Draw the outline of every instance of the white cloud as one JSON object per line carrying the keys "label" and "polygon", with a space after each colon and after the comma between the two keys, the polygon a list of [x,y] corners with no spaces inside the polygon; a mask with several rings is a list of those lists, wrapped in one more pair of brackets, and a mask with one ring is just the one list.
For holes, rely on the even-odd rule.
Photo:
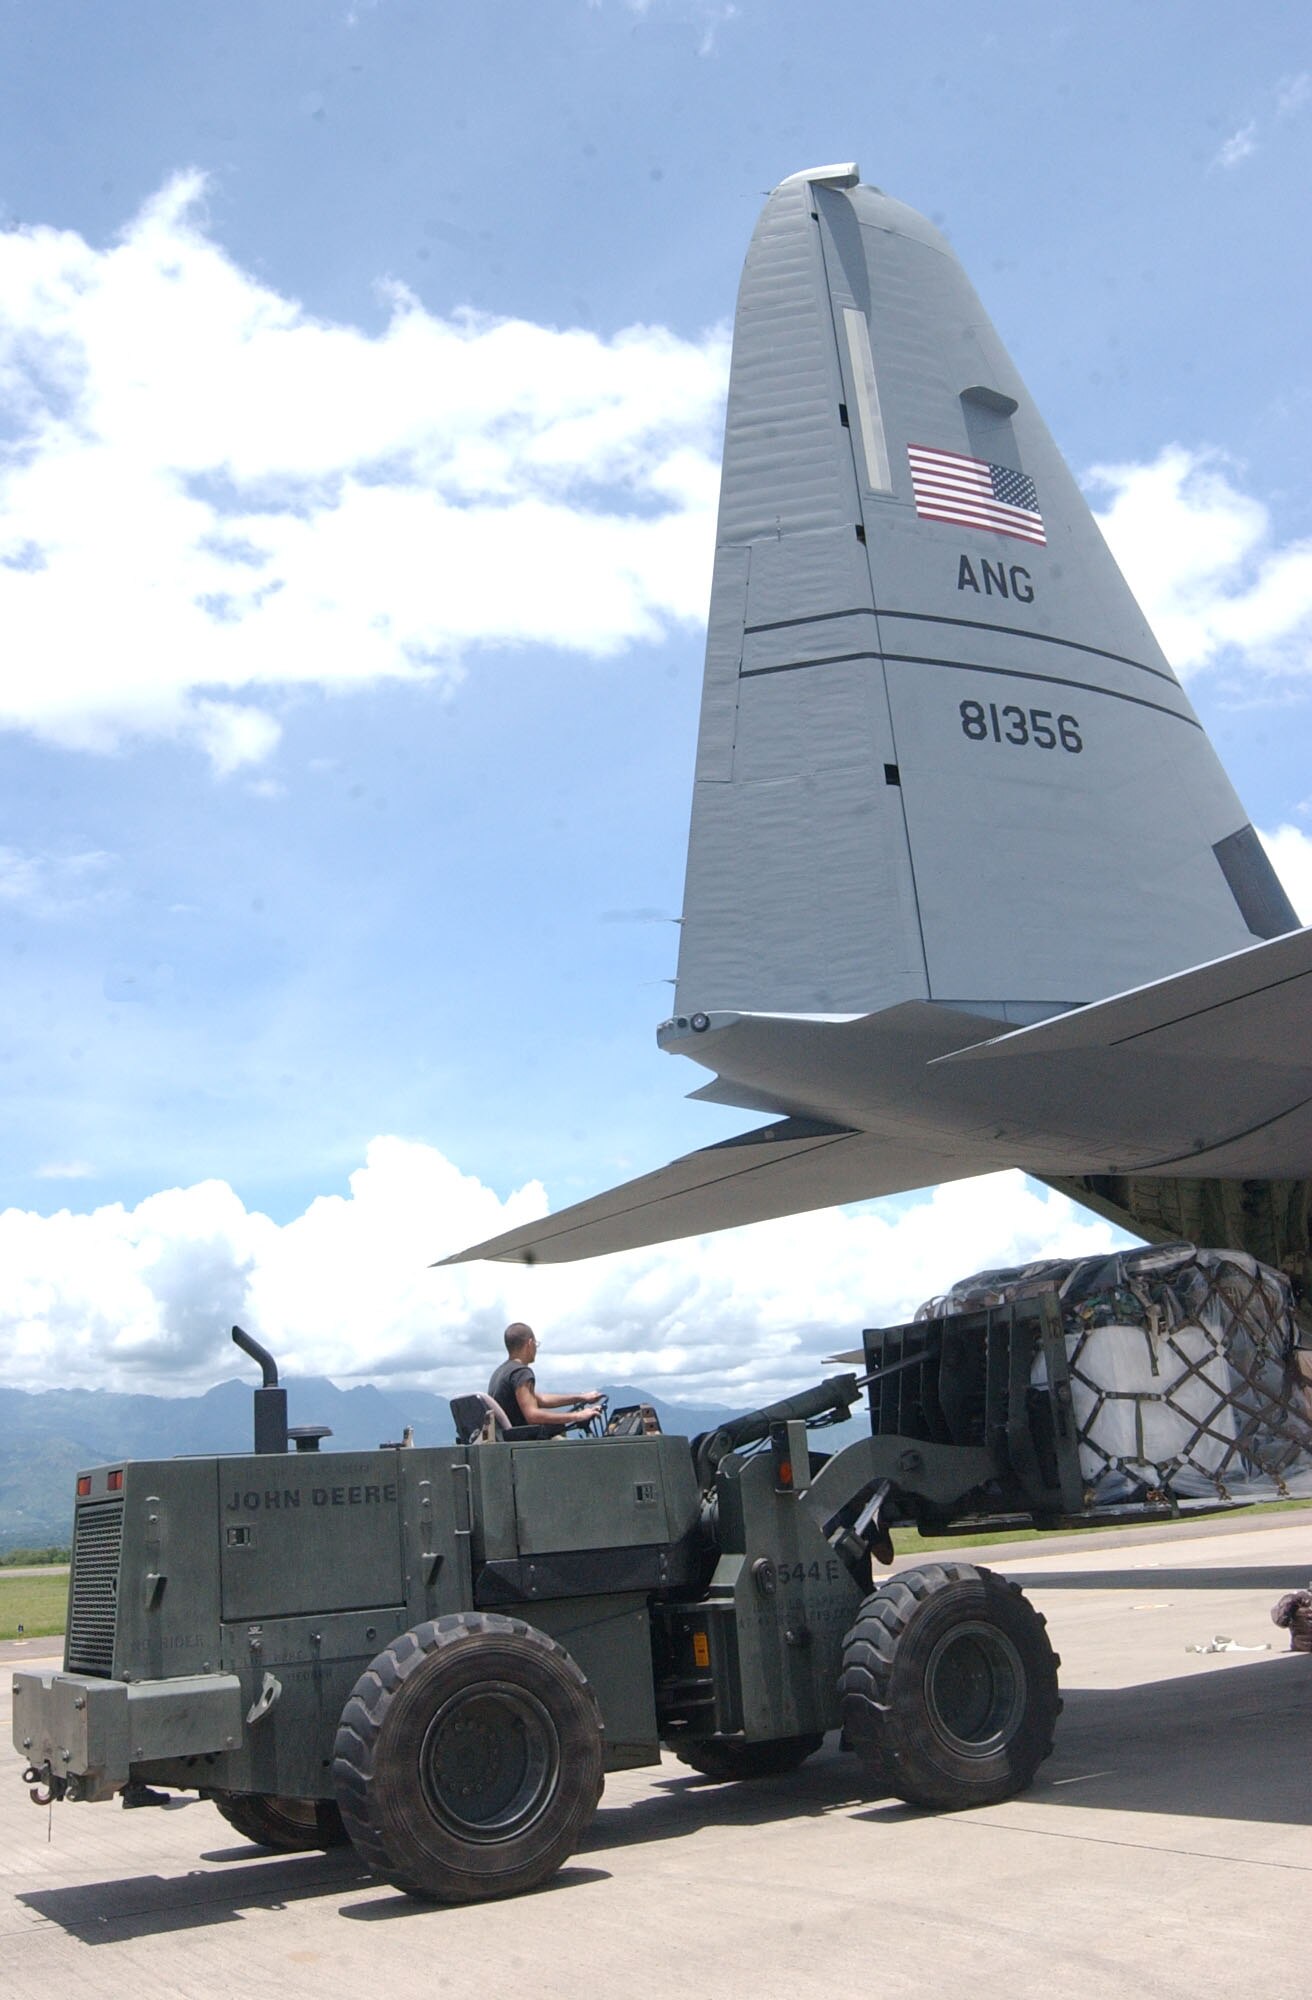
{"label": "white cloud", "polygon": [[475,647],[548,642],[599,656],[705,614],[727,341],[720,334],[689,343],[658,327],[632,327],[611,338],[462,312],[440,319],[398,287],[381,333],[322,322],[241,270],[203,233],[201,177],[174,179],[105,251],[64,230],[29,228],[0,236],[0,390],[13,440],[0,464],[0,603],[13,670],[0,693],[0,722],[68,746],[108,751],[137,735],[175,735],[199,745],[221,772],[265,759],[278,738],[267,704],[293,683],[349,688],[384,679],[455,680]]}
{"label": "white cloud", "polygon": [[1093,467],[1085,483],[1107,502],[1096,518],[1173,667],[1182,675],[1228,662],[1270,680],[1305,677],[1312,666],[1312,540],[1278,542],[1266,505],[1243,491],[1220,454],[1172,444],[1149,463]]}
{"label": "white cloud", "polygon": [[107,878],[114,864],[113,857],[101,850],[67,853],[27,852],[8,846],[0,846],[0,906],[20,910],[26,914],[49,918],[81,912],[91,902],[101,900],[108,891]]}
{"label": "white cloud", "polygon": [[1239,128],[1224,141],[1216,156],[1215,163],[1225,169],[1232,169],[1257,151],[1257,120],[1251,120]]}
{"label": "white cloud", "polygon": [[858,1340],[861,1326],[898,1321],[948,1283],[981,1267],[1099,1251],[1117,1240],[1114,1230],[1062,1198],[1005,1173],[941,1188],[913,1204],[824,1212],[581,1264],[525,1269],[492,1264],[430,1270],[433,1258],[545,1212],[545,1191],[533,1182],[503,1201],[427,1145],[379,1137],[344,1195],[324,1196],[284,1227],[246,1208],[223,1181],[158,1193],[137,1205],[44,1215],[12,1209],[0,1215],[0,1379],[21,1386],[78,1385],[184,1391],[232,1374],[228,1329],[235,1320],[264,1340],[287,1373],[411,1381],[450,1395],[482,1385],[499,1356],[500,1333],[511,1318],[528,1318],[542,1329],[553,1381],[568,1389],[599,1381],[640,1381],[673,1398],[745,1404],[819,1377],[823,1356]]}
{"label": "white cloud", "polygon": [[73,1180],[93,1177],[95,1170],[91,1164],[81,1161],[47,1163],[36,1168],[35,1173],[37,1178],[55,1180]]}
{"label": "white cloud", "polygon": [[1283,824],[1273,831],[1260,833],[1263,844],[1287,892],[1301,923],[1306,926],[1312,923],[1312,836],[1290,824]]}
{"label": "white cloud", "polygon": [[1278,123],[1300,114],[1312,100],[1312,73],[1303,71],[1283,77],[1265,97],[1262,111],[1242,124],[1226,138],[1215,155],[1212,164],[1224,170],[1231,170],[1253,156],[1264,142],[1265,130],[1273,120]]}

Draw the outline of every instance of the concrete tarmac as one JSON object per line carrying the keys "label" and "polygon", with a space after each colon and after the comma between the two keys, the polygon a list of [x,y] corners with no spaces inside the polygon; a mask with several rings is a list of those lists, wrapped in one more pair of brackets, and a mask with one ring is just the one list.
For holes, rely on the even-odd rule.
{"label": "concrete tarmac", "polygon": [[[1062,1655],[1065,1707],[1055,1753],[1028,1794],[995,1808],[937,1817],[864,1791],[856,1762],[829,1744],[791,1778],[718,1786],[676,1764],[611,1777],[590,1836],[550,1886],[516,1902],[453,1909],[418,1905],[365,1875],[349,1852],[276,1858],[242,1843],[207,1802],[125,1812],[117,1805],[37,1807],[29,1803],[14,1756],[0,1791],[0,1990],[11,2000],[84,1990],[136,1999],[265,1991],[292,1999],[404,1990],[494,2000],[668,2000],[792,2000],[815,1989],[841,2000],[967,1995],[973,2000],[1198,2000],[1199,1994],[1290,2000],[1307,1994],[1307,1914],[1312,1905],[1312,1656],[1294,1655],[1268,1615],[1276,1597],[1312,1578],[1312,1518],[1273,1517],[1185,1535],[1166,1529],[1102,1544],[961,1552],[1023,1581]],[[54,1641],[3,1649],[10,1662],[52,1652]],[[1218,1635],[1257,1651],[1193,1653]],[[9,1744],[9,1676],[3,1677],[3,1745]]]}

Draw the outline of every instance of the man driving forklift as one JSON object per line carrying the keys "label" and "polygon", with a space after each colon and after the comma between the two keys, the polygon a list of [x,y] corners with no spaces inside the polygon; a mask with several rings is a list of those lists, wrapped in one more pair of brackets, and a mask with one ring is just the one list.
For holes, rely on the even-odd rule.
{"label": "man driving forklift", "polygon": [[535,1425],[547,1434],[559,1433],[572,1425],[587,1423],[598,1413],[604,1400],[598,1390],[569,1394],[539,1392],[533,1365],[539,1350],[534,1329],[523,1322],[513,1322],[503,1333],[508,1358],[492,1373],[487,1394],[498,1404],[512,1427]]}

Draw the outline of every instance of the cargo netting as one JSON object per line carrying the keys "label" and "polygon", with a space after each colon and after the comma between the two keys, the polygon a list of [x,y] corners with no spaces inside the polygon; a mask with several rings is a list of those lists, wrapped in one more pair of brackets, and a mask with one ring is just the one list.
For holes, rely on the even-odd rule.
{"label": "cargo netting", "polygon": [[[1312,1495],[1312,1349],[1302,1347],[1288,1279],[1243,1253],[1213,1251],[1178,1242],[1069,1262],[1053,1260],[977,1274],[919,1308],[916,1319],[996,1305],[1055,1290],[1061,1307],[1086,1503],[1094,1506],[1160,1500],[1259,1500]],[[1032,1385],[1047,1384],[1046,1361],[1036,1353]]]}

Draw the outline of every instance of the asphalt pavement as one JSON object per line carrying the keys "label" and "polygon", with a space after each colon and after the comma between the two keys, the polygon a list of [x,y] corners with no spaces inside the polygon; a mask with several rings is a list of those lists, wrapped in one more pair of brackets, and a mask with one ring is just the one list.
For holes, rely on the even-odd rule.
{"label": "asphalt pavement", "polygon": [[[243,1844],[209,1804],[193,1801],[124,1813],[118,1805],[34,1807],[0,1745],[0,1985],[9,2000],[77,1990],[130,1993],[133,2000],[267,1990],[289,1999],[402,1990],[520,2000],[663,2000],[684,1990],[696,2000],[785,2000],[818,1989],[841,2000],[968,1993],[972,1999],[1198,2000],[1199,1994],[1301,2000],[1307,1989],[1306,1918],[1312,1892],[1312,1656],[1293,1654],[1269,1614],[1276,1597],[1312,1578],[1312,1517],[1278,1517],[1104,1542],[962,1552],[1023,1581],[1062,1655],[1065,1704],[1056,1751],[1030,1792],[997,1808],[935,1816],[868,1793],[835,1740],[790,1778],[717,1786],[668,1759],[659,1769],[613,1775],[585,1844],[549,1887],[515,1902],[460,1909],[420,1906],[364,1874],[349,1851],[280,1858]],[[57,1653],[57,1641],[4,1647],[9,1661]],[[3,1679],[3,1743],[9,1743],[9,1677]],[[1220,1638],[1246,1650],[1194,1652]]]}

